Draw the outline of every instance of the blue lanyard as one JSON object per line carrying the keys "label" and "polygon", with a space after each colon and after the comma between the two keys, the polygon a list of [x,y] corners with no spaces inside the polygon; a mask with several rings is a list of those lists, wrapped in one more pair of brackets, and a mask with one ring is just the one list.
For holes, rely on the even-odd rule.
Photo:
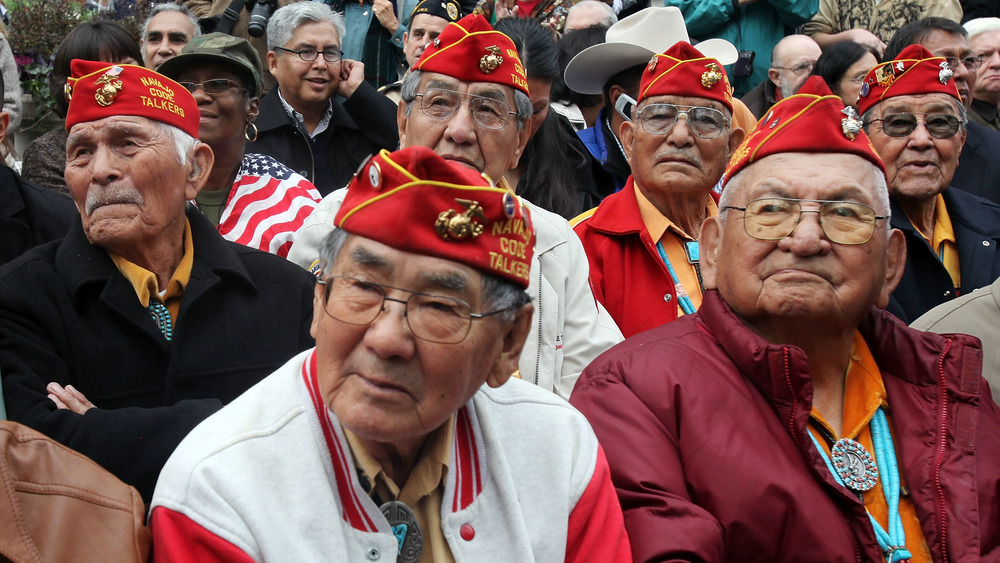
{"label": "blue lanyard", "polygon": [[677,294],[678,303],[684,313],[689,315],[694,313],[696,310],[689,296],[683,287],[663,247],[661,242],[657,242],[656,247],[660,257],[667,269],[675,286],[675,290]]}
{"label": "blue lanyard", "polygon": [[[911,560],[912,555],[905,547],[905,535],[899,511],[900,492],[901,488],[897,460],[892,438],[884,412],[880,407],[875,413],[870,423],[870,429],[875,449],[877,466],[888,508],[888,532],[869,514],[869,518],[880,547],[885,554],[888,563]],[[830,459],[812,432],[808,433],[837,483],[845,486],[842,478],[834,468]]]}

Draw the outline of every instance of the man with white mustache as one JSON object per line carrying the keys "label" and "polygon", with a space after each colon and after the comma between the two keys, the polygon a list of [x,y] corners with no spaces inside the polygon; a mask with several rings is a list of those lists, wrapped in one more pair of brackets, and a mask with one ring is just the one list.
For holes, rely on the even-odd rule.
{"label": "man with white mustache", "polygon": [[161,468],[174,448],[192,428],[298,352],[313,345],[309,332],[313,286],[310,276],[281,258],[226,241],[195,207],[187,205],[204,185],[215,160],[210,146],[198,141],[199,113],[195,98],[181,85],[145,67],[74,60],[70,81],[66,181],[80,214],[64,239],[36,247],[0,269],[0,370],[9,417],[79,451],[137,489],[148,503]]}

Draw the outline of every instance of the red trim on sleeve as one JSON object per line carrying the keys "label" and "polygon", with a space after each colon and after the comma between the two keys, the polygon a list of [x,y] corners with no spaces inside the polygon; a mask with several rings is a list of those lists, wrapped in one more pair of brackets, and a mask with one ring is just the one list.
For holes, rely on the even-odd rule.
{"label": "red trim on sleeve", "polygon": [[236,563],[253,562],[252,558],[231,543],[215,535],[196,523],[185,515],[162,507],[157,507],[153,510],[150,520],[153,545],[153,560],[157,563],[195,563],[216,562]]}
{"label": "red trim on sleeve", "polygon": [[632,562],[632,557],[630,544],[625,530],[623,517],[619,501],[611,480],[609,467],[603,450],[599,445],[594,473],[586,489],[570,514],[567,535],[566,562]]}

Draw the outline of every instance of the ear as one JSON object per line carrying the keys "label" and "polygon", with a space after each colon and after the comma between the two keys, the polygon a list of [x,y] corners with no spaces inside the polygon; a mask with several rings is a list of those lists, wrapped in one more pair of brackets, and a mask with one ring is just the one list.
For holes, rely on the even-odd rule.
{"label": "ear", "polygon": [[729,143],[729,155],[732,155],[744,140],[746,136],[746,131],[734,124],[731,127]]}
{"label": "ear", "polygon": [[325,311],[324,303],[325,297],[325,286],[321,284],[317,283],[314,288],[313,315],[310,328],[310,334],[315,341],[318,335],[320,322],[324,319]]}
{"label": "ear", "polygon": [[631,164],[631,156],[633,149],[634,134],[636,123],[629,121],[623,121],[619,130],[619,139],[620,139],[626,160]]}
{"label": "ear", "polygon": [[259,105],[260,99],[257,97],[250,97],[248,104],[248,108],[249,122],[252,123],[255,121],[259,114]]}
{"label": "ear", "polygon": [[531,125],[529,120],[522,124],[522,125],[518,132],[518,145],[512,156],[509,164],[507,170],[512,170],[516,168],[525,147],[531,135]]}
{"label": "ear", "polygon": [[706,218],[702,225],[699,245],[701,272],[705,289],[717,289],[716,276],[718,261],[718,253],[723,233],[724,226],[718,217]]}
{"label": "ear", "polygon": [[893,228],[890,233],[887,248],[887,262],[884,282],[876,304],[880,308],[884,308],[888,306],[890,296],[898,284],[903,274],[905,268],[906,252],[906,245],[905,238],[901,231]]}
{"label": "ear", "polygon": [[517,310],[514,321],[508,327],[503,337],[500,355],[486,381],[489,386],[494,388],[502,386],[518,368],[518,362],[526,339],[531,327],[531,320],[534,307],[529,303]]}
{"label": "ear", "polygon": [[201,190],[207,182],[215,160],[213,151],[207,143],[198,142],[192,151],[191,160],[188,164],[189,173],[187,186],[185,188],[184,197],[189,200],[193,200]]}
{"label": "ear", "polygon": [[400,148],[407,148],[405,140],[405,132],[408,120],[406,113],[406,102],[401,100],[398,104],[397,113],[398,136],[400,141]]}
{"label": "ear", "polygon": [[277,68],[277,53],[273,51],[268,51],[266,55],[267,61],[268,69],[272,76],[276,74]]}
{"label": "ear", "polygon": [[776,86],[780,86],[779,71],[775,69],[768,69],[768,77],[771,82]]}

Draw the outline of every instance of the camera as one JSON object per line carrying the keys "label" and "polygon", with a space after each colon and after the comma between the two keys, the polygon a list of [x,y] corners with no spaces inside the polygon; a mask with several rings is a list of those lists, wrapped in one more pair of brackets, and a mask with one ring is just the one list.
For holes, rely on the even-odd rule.
{"label": "camera", "polygon": [[248,34],[253,37],[263,37],[265,33],[268,20],[273,12],[276,8],[276,0],[247,0],[247,7],[250,11],[250,15],[248,27]]}
{"label": "camera", "polygon": [[740,50],[738,54],[738,59],[734,65],[732,74],[736,77],[741,77],[745,78],[750,76],[753,72],[753,64],[755,57],[755,52],[751,50]]}

